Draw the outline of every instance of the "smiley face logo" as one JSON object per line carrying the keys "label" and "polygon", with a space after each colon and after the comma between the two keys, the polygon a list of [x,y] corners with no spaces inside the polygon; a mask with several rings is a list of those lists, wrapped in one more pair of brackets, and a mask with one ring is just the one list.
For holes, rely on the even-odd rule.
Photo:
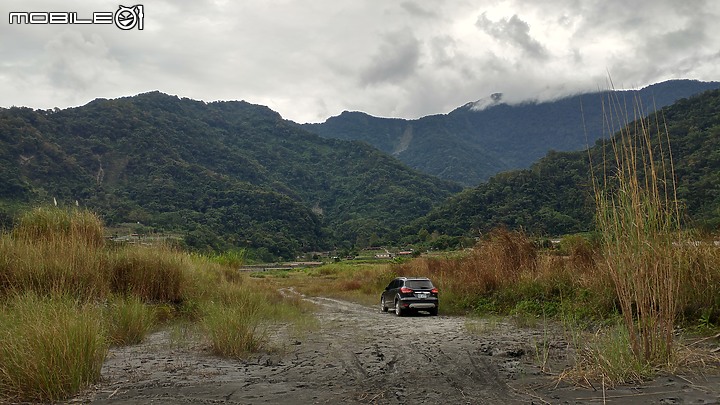
{"label": "smiley face logo", "polygon": [[144,9],[144,5],[136,5],[131,7],[119,6],[114,15],[114,21],[116,26],[122,30],[129,30],[134,28],[137,26],[139,30],[143,30]]}

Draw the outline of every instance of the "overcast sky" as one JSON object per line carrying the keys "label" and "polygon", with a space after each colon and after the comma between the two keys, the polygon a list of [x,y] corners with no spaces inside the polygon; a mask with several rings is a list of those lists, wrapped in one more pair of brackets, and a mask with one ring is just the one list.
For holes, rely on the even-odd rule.
{"label": "overcast sky", "polygon": [[310,0],[148,0],[124,5],[144,5],[144,30],[122,31],[114,25],[73,25],[9,24],[9,12],[77,12],[79,18],[87,18],[94,12],[115,12],[121,1],[3,0],[0,9],[0,106],[64,107],[82,105],[96,98],[113,98],[155,90],[175,95],[204,100],[241,100],[264,105],[297,122],[320,122],[345,110],[360,110],[378,116],[412,118],[451,111],[458,106],[502,92],[505,101],[544,100],[574,93],[607,88],[608,72],[618,88],[635,88],[674,78],[720,81],[720,0],[545,0],[472,1]]}

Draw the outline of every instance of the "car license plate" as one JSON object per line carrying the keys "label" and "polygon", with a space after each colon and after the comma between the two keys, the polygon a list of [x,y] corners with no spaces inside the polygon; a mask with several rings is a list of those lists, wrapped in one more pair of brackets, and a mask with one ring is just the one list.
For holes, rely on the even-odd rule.
{"label": "car license plate", "polygon": [[423,299],[428,297],[428,294],[426,293],[418,293],[417,296],[417,298],[419,298]]}

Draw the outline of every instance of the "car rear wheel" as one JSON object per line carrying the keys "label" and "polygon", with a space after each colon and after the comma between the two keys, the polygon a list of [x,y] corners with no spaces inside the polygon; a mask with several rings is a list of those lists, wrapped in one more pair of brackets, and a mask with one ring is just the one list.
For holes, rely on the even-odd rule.
{"label": "car rear wheel", "polygon": [[437,316],[438,314],[438,307],[433,307],[435,308],[431,308],[427,311],[429,312],[431,316]]}
{"label": "car rear wheel", "polygon": [[382,297],[381,300],[380,307],[382,312],[388,312],[389,309],[386,304],[385,301],[384,297]]}
{"label": "car rear wheel", "polygon": [[398,316],[402,316],[404,315],[404,311],[401,306],[400,300],[396,300],[395,303],[395,314]]}

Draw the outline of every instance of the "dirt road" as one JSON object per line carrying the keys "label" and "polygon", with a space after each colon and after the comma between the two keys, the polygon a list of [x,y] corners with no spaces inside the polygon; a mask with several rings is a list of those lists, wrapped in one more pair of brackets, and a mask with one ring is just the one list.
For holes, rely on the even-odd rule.
{"label": "dirt road", "polygon": [[[555,388],[552,379],[539,372],[539,365],[547,352],[553,364],[561,364],[569,352],[567,343],[546,328],[520,328],[510,323],[483,321],[473,325],[474,333],[467,332],[467,318],[421,315],[400,318],[391,313],[381,313],[379,309],[327,298],[307,298],[318,305],[319,328],[300,338],[290,338],[277,353],[258,355],[244,361],[222,359],[210,355],[199,345],[192,347],[171,345],[168,331],[153,334],[141,345],[113,349],[103,369],[103,382],[75,400],[99,404],[121,403],[126,404],[226,403],[231,404],[334,404],[339,403],[420,404],[596,403],[602,399],[602,393],[566,387]],[[676,397],[689,399],[688,393],[699,395],[693,403],[716,403],[720,396],[717,391],[683,387],[677,382],[664,390],[684,395],[647,396],[648,403]],[[615,403],[637,403],[634,390],[626,397],[624,391],[617,391]]]}

